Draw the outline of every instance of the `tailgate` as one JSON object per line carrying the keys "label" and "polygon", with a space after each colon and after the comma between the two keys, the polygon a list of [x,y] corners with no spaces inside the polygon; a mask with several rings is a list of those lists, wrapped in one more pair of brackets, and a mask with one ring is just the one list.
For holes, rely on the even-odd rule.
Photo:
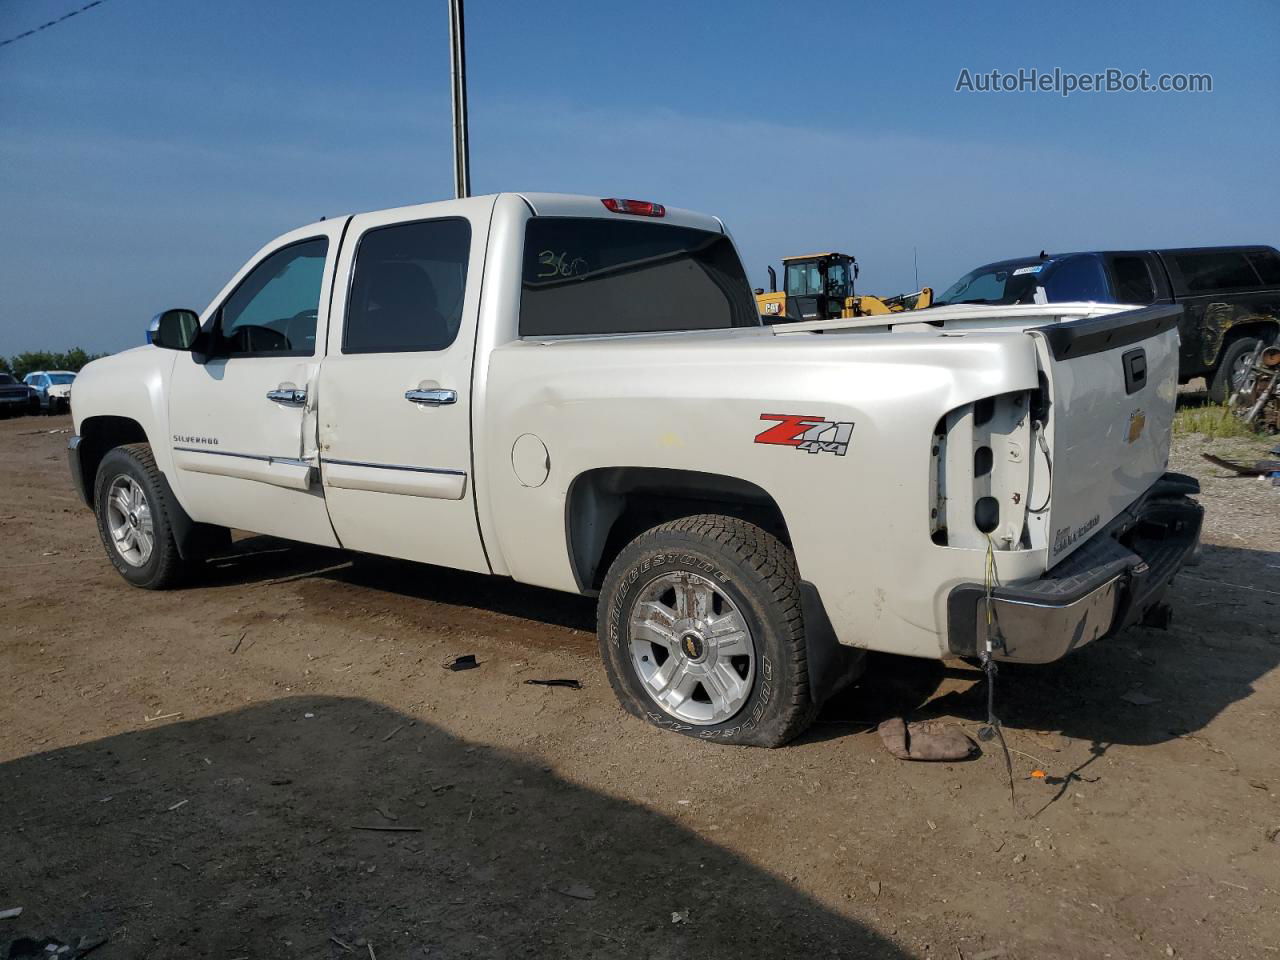
{"label": "tailgate", "polygon": [[1041,361],[1048,371],[1051,402],[1048,427],[1052,461],[1049,566],[1055,565],[1138,498],[1167,470],[1178,379],[1178,321],[1183,311],[1182,305],[1160,305],[1036,328],[1029,332],[1041,339]]}

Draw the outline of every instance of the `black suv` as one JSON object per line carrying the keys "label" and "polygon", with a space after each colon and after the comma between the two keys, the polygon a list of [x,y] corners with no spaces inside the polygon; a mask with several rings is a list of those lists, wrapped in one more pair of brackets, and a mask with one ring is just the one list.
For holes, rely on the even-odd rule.
{"label": "black suv", "polygon": [[962,303],[1005,304],[1090,301],[1127,304],[1180,303],[1186,306],[1180,326],[1181,343],[1179,377],[1181,383],[1204,375],[1213,398],[1221,403],[1247,372],[1249,356],[1260,343],[1274,343],[1280,334],[1280,253],[1270,246],[1238,246],[1126,251],[1098,251],[1046,255],[990,263],[967,274],[934,300],[934,305]]}

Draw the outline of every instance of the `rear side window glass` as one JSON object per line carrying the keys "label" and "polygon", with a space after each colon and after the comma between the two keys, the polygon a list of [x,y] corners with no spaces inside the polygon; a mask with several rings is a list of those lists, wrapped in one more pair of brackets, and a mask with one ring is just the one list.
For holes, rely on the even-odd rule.
{"label": "rear side window glass", "polygon": [[723,234],[666,224],[582,218],[534,217],[526,226],[519,327],[521,336],[591,335],[759,326],[761,322],[745,273],[729,238]]}
{"label": "rear side window glass", "polygon": [[1280,286],[1280,254],[1273,250],[1265,250],[1248,252],[1247,257],[1264,284]]}
{"label": "rear side window glass", "polygon": [[1120,256],[1112,259],[1111,265],[1115,281],[1115,298],[1120,304],[1151,304],[1155,298],[1154,287],[1146,261],[1140,257]]}
{"label": "rear side window glass", "polygon": [[471,237],[470,223],[461,217],[399,224],[370,230],[361,237],[357,251],[343,337],[343,353],[419,352],[444,350],[454,342],[461,324]]}
{"label": "rear side window glass", "polygon": [[1081,256],[1062,261],[1057,264],[1045,282],[1045,290],[1048,301],[1054,303],[1079,301],[1110,302],[1111,298],[1100,260],[1092,256]]}
{"label": "rear side window glass", "polygon": [[250,271],[224,303],[218,315],[217,328],[220,344],[219,353],[227,356],[272,354],[313,355],[319,300],[328,243],[327,238],[316,238],[287,246],[270,254]]}
{"label": "rear side window glass", "polygon": [[1178,254],[1173,257],[1189,293],[1205,293],[1258,286],[1260,280],[1243,252],[1207,252],[1206,253]]}

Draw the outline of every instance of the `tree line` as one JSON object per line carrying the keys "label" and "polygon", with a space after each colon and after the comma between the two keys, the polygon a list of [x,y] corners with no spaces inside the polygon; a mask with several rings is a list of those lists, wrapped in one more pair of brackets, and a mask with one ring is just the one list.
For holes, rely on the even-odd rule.
{"label": "tree line", "polygon": [[21,381],[31,371],[48,370],[60,370],[77,372],[86,364],[107,354],[91,354],[78,347],[63,352],[45,351],[27,351],[10,357],[0,356],[0,373],[9,373]]}

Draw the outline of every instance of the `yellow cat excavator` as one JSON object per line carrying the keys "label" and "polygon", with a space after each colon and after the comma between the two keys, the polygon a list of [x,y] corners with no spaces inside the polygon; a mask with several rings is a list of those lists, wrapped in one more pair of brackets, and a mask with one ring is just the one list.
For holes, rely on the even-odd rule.
{"label": "yellow cat excavator", "polygon": [[784,258],[784,283],[782,291],[777,290],[776,271],[769,266],[770,292],[757,288],[755,292],[759,312],[766,323],[776,323],[883,315],[924,308],[931,305],[933,292],[929,286],[913,293],[884,298],[855,294],[854,283],[860,271],[855,257],[846,254],[826,252]]}

